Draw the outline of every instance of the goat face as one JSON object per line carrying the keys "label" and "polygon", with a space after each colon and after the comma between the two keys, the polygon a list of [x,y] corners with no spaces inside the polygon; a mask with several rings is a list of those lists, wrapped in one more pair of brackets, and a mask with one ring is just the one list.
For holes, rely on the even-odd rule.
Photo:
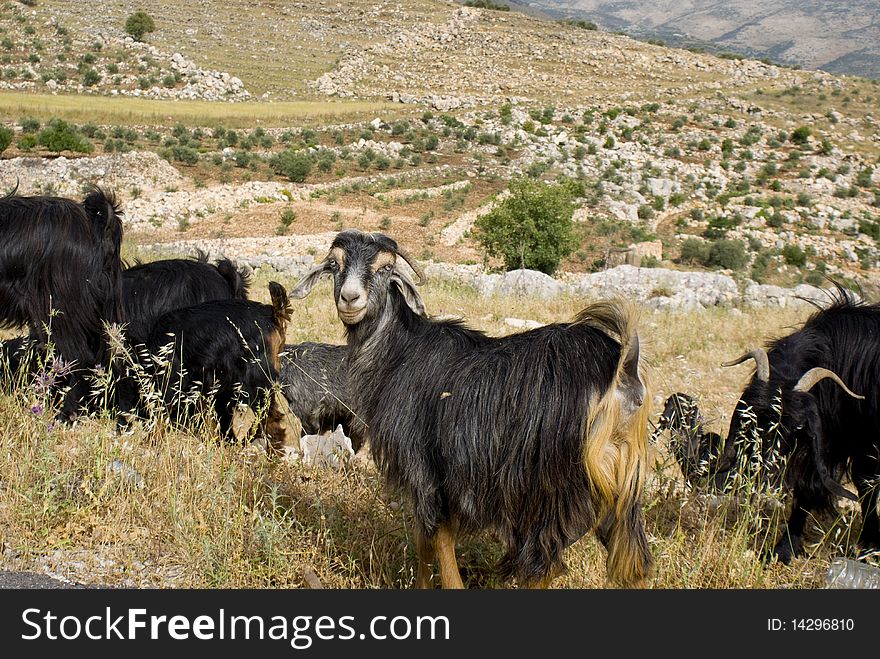
{"label": "goat face", "polygon": [[[816,473],[827,490],[834,494],[852,499],[853,495],[835,480],[827,467],[827,455],[818,400],[811,389],[822,380],[829,379],[836,383],[846,394],[858,399],[864,398],[852,392],[834,372],[820,367],[809,369],[796,380],[771,373],[767,356],[760,357],[760,348],[729,364],[742,362],[751,356],[758,364],[757,373],[744,391],[734,412],[727,439],[727,464],[721,465],[720,470],[734,469],[735,448],[743,447],[747,454],[758,448],[766,477],[774,484],[779,484],[782,479],[785,462],[796,456],[810,456],[815,464]],[[786,473],[787,480],[801,478],[802,474]]]}
{"label": "goat face", "polygon": [[339,233],[334,240],[326,258],[310,270],[291,292],[294,298],[306,297],[323,274],[332,276],[334,281],[334,298],[340,320],[348,327],[357,325],[366,319],[377,317],[385,307],[392,286],[399,290],[408,306],[418,315],[425,315],[424,306],[415,284],[401,267],[400,260],[408,262],[421,281],[424,277],[421,271],[392,238],[379,233],[365,233],[351,229]]}

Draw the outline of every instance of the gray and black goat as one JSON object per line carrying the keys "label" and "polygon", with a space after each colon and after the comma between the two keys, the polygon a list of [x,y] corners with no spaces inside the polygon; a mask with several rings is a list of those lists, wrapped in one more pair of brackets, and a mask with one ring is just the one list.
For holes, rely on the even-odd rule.
{"label": "gray and black goat", "polygon": [[279,381],[291,412],[301,421],[303,431],[307,434],[321,434],[335,429],[338,425],[342,425],[344,433],[350,438],[353,450],[357,452],[366,441],[366,427],[353,411],[348,382],[347,346],[308,342],[298,344],[285,346],[281,359]]}
{"label": "gray and black goat", "polygon": [[545,586],[564,569],[562,552],[593,529],[607,549],[608,576],[624,585],[638,583],[648,575],[652,562],[639,501],[647,449],[650,396],[640,368],[639,342],[634,321],[623,303],[611,302],[590,305],[572,321],[494,339],[457,321],[428,319],[415,284],[402,265],[405,260],[422,281],[422,272],[391,237],[346,229],[335,237],[327,257],[315,266],[293,290],[292,297],[304,298],[323,274],[333,276],[336,310],[346,329],[353,408],[369,427],[371,454],[389,484],[405,491],[412,500],[418,565],[416,587],[429,587],[436,557],[444,587],[463,587],[455,555],[456,538],[463,533],[493,530],[506,547],[501,571],[524,585]]}

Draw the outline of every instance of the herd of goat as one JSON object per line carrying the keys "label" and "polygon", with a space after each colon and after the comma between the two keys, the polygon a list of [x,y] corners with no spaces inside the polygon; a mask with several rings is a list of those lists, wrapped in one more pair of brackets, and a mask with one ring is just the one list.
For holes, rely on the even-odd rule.
{"label": "herd of goat", "polygon": [[[109,377],[113,390],[106,398],[122,424],[145,414],[145,380],[160,385],[161,402],[175,422],[184,422],[204,399],[211,399],[222,437],[232,437],[232,413],[242,402],[253,408],[270,451],[289,441],[275,389],[279,386],[306,433],[322,433],[342,423],[356,450],[366,442],[386,483],[405,492],[412,505],[417,587],[430,587],[436,566],[444,587],[463,587],[454,549],[459,535],[486,530],[494,532],[506,549],[500,571],[523,585],[543,587],[564,571],[563,550],[592,530],[607,550],[607,576],[624,586],[644,582],[653,563],[639,501],[647,465],[651,396],[634,315],[623,300],[602,301],[587,307],[572,320],[496,339],[456,321],[430,318],[417,288],[425,278],[417,263],[389,236],[350,229],[338,233],[326,254],[289,293],[278,282],[269,283],[271,305],[248,300],[249,275],[226,258],[211,264],[205,255],[124,266],[120,253],[123,232],[120,207],[113,195],[94,187],[81,202],[60,197],[8,195],[0,200],[0,328],[27,328],[28,335],[2,343],[0,369],[8,383],[32,377],[51,352],[65,364],[55,390],[62,420],[94,411],[93,385],[97,372]],[[826,307],[817,309],[800,330],[747,353],[728,366],[753,360],[756,368],[735,409],[727,437],[705,431],[695,399],[681,392],[670,397],[657,427],[672,430],[671,447],[687,481],[693,486],[725,492],[756,461],[765,467],[747,475],[788,489],[792,513],[772,553],[785,563],[800,553],[808,514],[833,507],[838,496],[860,501],[863,516],[857,544],[864,550],[880,550],[878,503],[880,472],[880,306],[870,305],[837,286]],[[346,330],[346,346],[311,343],[285,345],[292,298],[304,298],[323,276],[332,278],[335,309]],[[841,485],[848,477],[858,494]]]}

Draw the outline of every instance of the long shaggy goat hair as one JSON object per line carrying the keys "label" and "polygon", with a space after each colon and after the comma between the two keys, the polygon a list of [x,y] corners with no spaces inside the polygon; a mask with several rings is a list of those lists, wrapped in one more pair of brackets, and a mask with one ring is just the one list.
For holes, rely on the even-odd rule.
{"label": "long shaggy goat hair", "polygon": [[323,273],[333,275],[337,312],[346,327],[354,408],[368,425],[372,455],[389,483],[408,492],[413,504],[417,550],[420,558],[417,586],[430,584],[431,560],[436,554],[444,587],[462,586],[454,551],[456,534],[493,529],[507,549],[501,572],[527,585],[546,585],[564,569],[563,550],[593,529],[608,549],[607,566],[610,577],[628,585],[644,579],[652,563],[639,502],[647,445],[650,395],[639,367],[639,343],[634,321],[623,303],[591,304],[572,321],[494,339],[454,321],[427,319],[419,293],[401,265],[412,260],[387,236],[350,230],[337,234],[329,254],[297,286],[292,295],[304,297]]}
{"label": "long shaggy goat hair", "polygon": [[194,258],[165,259],[144,263],[139,262],[123,271],[123,300],[128,320],[127,337],[133,345],[144,343],[158,318],[167,312],[213,300],[236,299],[246,299],[251,276],[244,268],[240,268],[231,260],[224,258],[213,264],[209,263],[207,254],[199,250]]}
{"label": "long shaggy goat hair", "polygon": [[285,346],[281,359],[280,381],[291,411],[301,422],[303,431],[308,434],[319,434],[332,431],[341,423],[344,432],[351,440],[353,451],[358,451],[366,440],[366,428],[352,408],[353,403],[348,384],[347,346],[308,342]]}
{"label": "long shaggy goat hair", "polygon": [[63,401],[62,418],[71,418],[86,404],[88,391],[86,370],[98,365],[109,366],[109,346],[104,331],[104,323],[123,323],[125,318],[122,302],[121,264],[120,251],[123,231],[118,203],[113,194],[94,188],[81,203],[61,197],[8,195],[0,200],[0,327],[9,328],[27,326],[32,337],[44,345],[51,340],[59,357],[76,367],[65,383],[71,386]]}

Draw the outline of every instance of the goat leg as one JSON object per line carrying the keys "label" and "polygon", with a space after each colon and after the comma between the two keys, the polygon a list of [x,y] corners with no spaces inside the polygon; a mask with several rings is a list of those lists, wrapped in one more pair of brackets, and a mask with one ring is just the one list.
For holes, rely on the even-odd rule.
{"label": "goat leg", "polygon": [[440,525],[433,539],[434,549],[439,562],[441,582],[444,589],[463,589],[464,587],[458,567],[455,552],[455,545],[457,524],[447,521]]}
{"label": "goat leg", "polygon": [[800,504],[797,496],[795,495],[792,501],[792,508],[790,516],[780,538],[776,544],[769,558],[776,556],[781,563],[786,564],[790,564],[792,558],[800,554],[803,533],[807,518],[807,510]]}
{"label": "goat leg", "polygon": [[420,524],[416,523],[414,532],[416,549],[418,564],[415,584],[415,588],[422,589],[428,589],[433,587],[433,562],[435,555],[434,550],[434,546],[431,540],[426,534]]}

